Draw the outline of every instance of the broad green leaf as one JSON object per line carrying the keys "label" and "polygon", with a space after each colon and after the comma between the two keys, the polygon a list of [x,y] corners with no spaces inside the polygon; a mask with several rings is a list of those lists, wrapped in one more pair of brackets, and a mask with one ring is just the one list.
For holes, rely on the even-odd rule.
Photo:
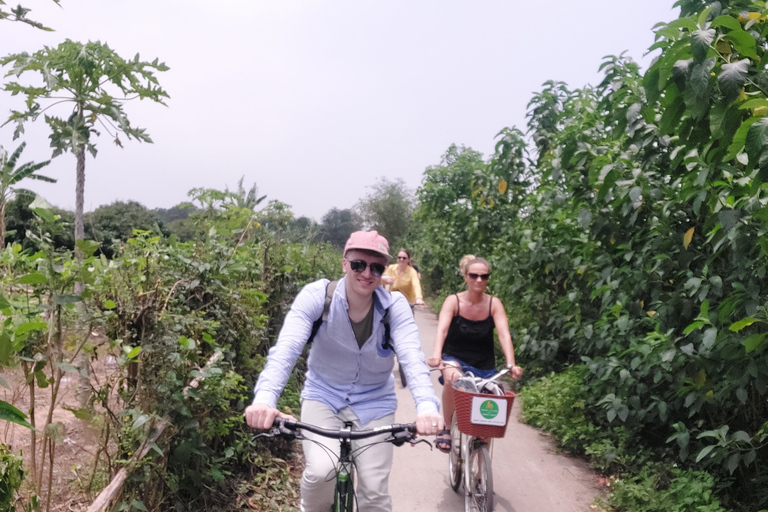
{"label": "broad green leaf", "polygon": [[123,348],[123,349],[126,355],[129,359],[133,359],[139,355],[141,351],[141,347],[139,346],[132,348],[128,346],[124,347]]}
{"label": "broad green leaf", "polygon": [[730,325],[729,329],[734,332],[739,332],[744,328],[751,325],[759,320],[754,318],[748,317],[741,320]]}
{"label": "broad green leaf", "polygon": [[83,253],[85,257],[89,257],[93,255],[100,247],[100,243],[90,240],[78,240],[76,243],[76,247]]}
{"label": "broad green leaf", "polygon": [[744,344],[746,353],[750,353],[758,350],[768,342],[768,335],[761,333],[749,335],[744,341],[743,344]]}
{"label": "broad green leaf", "polygon": [[70,363],[64,362],[59,362],[61,363],[56,363],[56,366],[60,368],[62,371],[72,373],[78,373],[80,372],[79,368],[75,366]]}
{"label": "broad green leaf", "polygon": [[752,35],[746,31],[740,30],[742,31],[732,31],[724,35],[723,38],[730,41],[734,48],[741,56],[750,58],[751,59],[757,59],[758,57],[756,50],[756,41]]}
{"label": "broad green leaf", "polygon": [[35,429],[32,425],[26,421],[27,416],[18,409],[9,403],[2,400],[0,400],[0,420],[3,420],[23,426],[30,429]]}
{"label": "broad green leaf", "polygon": [[27,322],[27,323],[16,325],[15,332],[17,336],[29,332],[37,330],[46,330],[49,325],[45,322]]}
{"label": "broad green leaf", "polygon": [[39,272],[33,272],[23,276],[19,278],[18,283],[21,284],[41,284],[49,282],[46,276]]}
{"label": "broad green leaf", "polygon": [[7,299],[1,293],[0,295],[0,310],[4,310],[9,308],[12,306],[11,305]]}
{"label": "broad green leaf", "polygon": [[738,466],[742,455],[738,452],[732,454],[728,459],[727,465],[730,475],[734,473]]}
{"label": "broad green leaf", "polygon": [[695,227],[691,227],[684,235],[683,244],[685,249],[686,248],[687,249],[691,242],[695,229]]}
{"label": "broad green leaf", "polygon": [[717,446],[715,445],[709,445],[702,449],[697,456],[696,461],[697,463],[701,461],[703,458],[710,454],[710,452]]}
{"label": "broad green leaf", "polygon": [[750,163],[754,164],[757,162],[768,144],[768,118],[761,118],[749,127],[745,142],[745,149],[750,159]]}
{"label": "broad green leaf", "polygon": [[748,433],[742,430],[733,432],[732,437],[734,440],[746,443],[750,443],[751,442],[751,438]]}
{"label": "broad green leaf", "polygon": [[133,499],[131,503],[132,508],[146,512],[148,510],[144,504],[140,501],[135,499]]}
{"label": "broad green leaf", "polygon": [[725,161],[730,161],[736,158],[736,157],[745,147],[747,136],[751,126],[762,118],[752,117],[743,122],[738,128],[728,149],[728,153],[724,158]]}
{"label": "broad green leaf", "polygon": [[700,350],[704,351],[708,350],[715,344],[717,335],[717,328],[712,327],[712,328],[707,329],[704,333]]}
{"label": "broad green leaf", "polygon": [[104,301],[103,305],[105,309],[110,310],[114,309],[116,306],[115,302],[111,300],[107,300],[105,301]]}
{"label": "broad green leaf", "polygon": [[725,27],[731,30],[739,31],[743,31],[740,23],[736,19],[731,16],[725,15],[721,15],[716,18],[712,21],[710,25],[714,28],[721,27]]}
{"label": "broad green leaf", "polygon": [[746,101],[739,105],[739,109],[743,110],[746,109],[753,109],[761,107],[768,107],[768,100],[761,98],[751,99]]}
{"label": "broad green leaf", "polygon": [[710,28],[708,29],[699,29],[694,31],[691,35],[691,48],[694,58],[698,62],[702,62],[706,57],[711,44],[714,40],[716,33],[714,29]]}
{"label": "broad green leaf", "polygon": [[748,59],[744,59],[731,63],[723,64],[722,69],[717,78],[720,90],[724,96],[725,101],[729,103],[738,97],[747,79],[748,68],[750,63]]}

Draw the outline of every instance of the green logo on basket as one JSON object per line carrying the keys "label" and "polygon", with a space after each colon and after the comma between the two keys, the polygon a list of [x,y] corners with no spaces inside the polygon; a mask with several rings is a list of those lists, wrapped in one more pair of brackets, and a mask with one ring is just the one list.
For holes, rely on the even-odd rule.
{"label": "green logo on basket", "polygon": [[487,400],[481,404],[480,408],[480,412],[483,417],[487,419],[492,419],[496,417],[499,413],[499,408],[495,401]]}

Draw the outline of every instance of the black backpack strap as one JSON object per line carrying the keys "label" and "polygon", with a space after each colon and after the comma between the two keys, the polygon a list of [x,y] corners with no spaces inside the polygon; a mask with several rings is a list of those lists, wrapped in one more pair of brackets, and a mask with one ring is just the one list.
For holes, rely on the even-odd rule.
{"label": "black backpack strap", "polygon": [[323,322],[327,322],[331,302],[334,293],[339,281],[330,281],[326,286],[326,291],[323,311],[320,317],[313,323],[312,330],[307,342],[307,345],[311,345],[319,329]]}
{"label": "black backpack strap", "polygon": [[384,341],[382,347],[384,349],[390,349],[394,351],[394,348],[391,343],[390,329],[389,318],[388,319],[389,313],[389,308],[387,308],[382,318],[382,322],[384,325]]}

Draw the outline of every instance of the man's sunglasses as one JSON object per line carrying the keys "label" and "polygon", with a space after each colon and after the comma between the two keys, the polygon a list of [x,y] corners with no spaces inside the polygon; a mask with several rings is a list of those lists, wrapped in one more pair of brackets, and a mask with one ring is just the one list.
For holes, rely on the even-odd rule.
{"label": "man's sunglasses", "polygon": [[351,260],[349,262],[351,270],[357,273],[361,273],[365,271],[366,267],[370,266],[370,272],[373,276],[378,277],[382,276],[385,271],[385,265],[378,263],[372,263],[368,264],[365,260]]}
{"label": "man's sunglasses", "polygon": [[476,280],[479,278],[484,281],[486,281],[489,279],[490,275],[489,273],[482,274],[472,273],[468,273],[468,277],[472,280]]}

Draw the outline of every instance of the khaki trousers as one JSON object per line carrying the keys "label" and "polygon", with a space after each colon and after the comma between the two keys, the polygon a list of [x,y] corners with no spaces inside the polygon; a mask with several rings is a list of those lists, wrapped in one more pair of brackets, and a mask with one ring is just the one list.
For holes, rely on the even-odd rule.
{"label": "khaki trousers", "polygon": [[[387,438],[388,434],[352,442],[352,450],[356,471],[356,487],[357,509],[366,512],[391,512],[392,506],[388,485],[393,456],[393,445],[389,443],[375,444],[367,448],[359,450],[363,446],[369,445]],[[301,483],[301,512],[328,512],[333,504],[336,476],[336,469],[340,447],[339,440],[321,437],[306,431],[302,443],[306,464]],[[361,425],[356,415],[348,407],[335,414],[332,408],[318,401],[304,400],[302,404],[301,421],[329,429],[342,429],[346,420],[353,423],[353,429],[367,429],[394,423],[394,413],[375,420],[366,425]]]}

